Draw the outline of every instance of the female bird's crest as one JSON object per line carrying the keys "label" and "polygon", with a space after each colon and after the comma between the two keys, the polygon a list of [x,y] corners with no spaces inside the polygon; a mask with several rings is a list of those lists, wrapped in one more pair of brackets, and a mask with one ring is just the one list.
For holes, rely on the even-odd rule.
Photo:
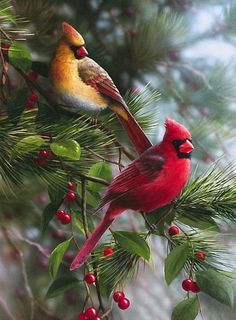
{"label": "female bird's crest", "polygon": [[173,141],[179,139],[183,140],[185,139],[192,140],[191,134],[190,133],[185,127],[174,120],[169,118],[167,118],[165,122],[166,131],[164,139],[168,139],[169,141]]}
{"label": "female bird's crest", "polygon": [[62,23],[63,35],[64,39],[66,39],[66,40],[71,46],[75,46],[79,47],[84,45],[85,43],[84,39],[83,38],[78,31],[74,29],[71,25],[66,22],[64,22]]}

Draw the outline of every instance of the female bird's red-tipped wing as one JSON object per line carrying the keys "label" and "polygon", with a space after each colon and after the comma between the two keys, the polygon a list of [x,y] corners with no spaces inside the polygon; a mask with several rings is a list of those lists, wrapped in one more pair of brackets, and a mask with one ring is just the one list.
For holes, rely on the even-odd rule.
{"label": "female bird's red-tipped wing", "polygon": [[84,82],[100,92],[101,93],[107,96],[120,103],[124,106],[126,107],[125,101],[123,99],[119,91],[106,71],[94,61],[92,59],[86,58],[84,61],[79,64],[79,74],[81,78]]}
{"label": "female bird's red-tipped wing", "polygon": [[107,190],[105,194],[99,207],[100,208],[112,201],[115,200],[124,195],[128,192],[141,187],[157,178],[165,162],[165,159],[162,154],[155,151],[156,147],[157,146],[153,146],[140,156],[140,158],[134,161],[118,175],[114,178]]}

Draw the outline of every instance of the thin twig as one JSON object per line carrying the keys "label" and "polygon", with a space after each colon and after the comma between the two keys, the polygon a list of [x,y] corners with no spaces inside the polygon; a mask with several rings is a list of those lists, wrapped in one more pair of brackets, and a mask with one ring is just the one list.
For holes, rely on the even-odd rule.
{"label": "thin twig", "polygon": [[100,155],[89,148],[85,147],[86,151],[87,150],[94,155],[99,158],[105,161],[119,166],[120,167],[124,168],[124,165],[120,163],[120,161],[118,162],[108,159]]}

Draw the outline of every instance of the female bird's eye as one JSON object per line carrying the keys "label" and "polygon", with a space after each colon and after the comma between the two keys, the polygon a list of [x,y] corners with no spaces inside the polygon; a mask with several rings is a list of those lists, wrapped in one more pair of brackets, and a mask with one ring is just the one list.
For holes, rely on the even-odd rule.
{"label": "female bird's eye", "polygon": [[85,47],[83,46],[82,46],[78,48],[75,52],[76,57],[80,58],[83,57],[87,56],[88,54],[88,53]]}

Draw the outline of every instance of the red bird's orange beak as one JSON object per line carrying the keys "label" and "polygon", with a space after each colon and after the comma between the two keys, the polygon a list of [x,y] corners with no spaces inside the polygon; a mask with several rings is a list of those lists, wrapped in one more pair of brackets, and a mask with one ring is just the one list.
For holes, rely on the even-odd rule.
{"label": "red bird's orange beak", "polygon": [[185,142],[184,143],[180,145],[179,150],[181,153],[190,153],[194,148],[192,144],[189,140],[185,140],[187,141]]}

